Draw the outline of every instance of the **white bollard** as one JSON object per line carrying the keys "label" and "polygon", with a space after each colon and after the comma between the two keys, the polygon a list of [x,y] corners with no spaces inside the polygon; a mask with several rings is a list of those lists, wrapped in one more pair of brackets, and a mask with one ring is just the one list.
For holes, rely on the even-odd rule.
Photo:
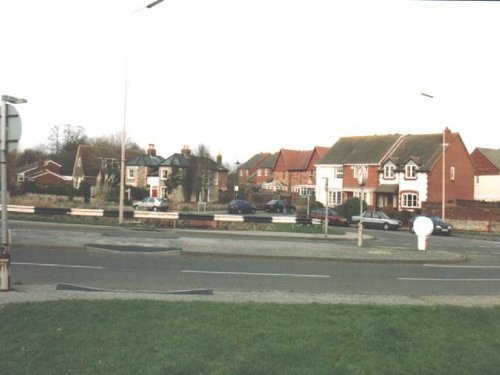
{"label": "white bollard", "polygon": [[428,250],[428,240],[430,235],[433,231],[434,225],[431,219],[427,217],[423,216],[418,216],[415,220],[413,224],[413,228],[418,238],[418,250],[424,251]]}
{"label": "white bollard", "polygon": [[9,273],[10,259],[10,254],[0,253],[0,291],[6,291],[10,290],[10,277]]}

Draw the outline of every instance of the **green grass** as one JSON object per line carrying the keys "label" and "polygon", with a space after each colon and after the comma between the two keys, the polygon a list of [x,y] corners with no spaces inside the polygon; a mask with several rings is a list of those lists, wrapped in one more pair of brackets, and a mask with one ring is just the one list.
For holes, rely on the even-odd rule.
{"label": "green grass", "polygon": [[237,304],[201,302],[165,302],[131,300],[127,301],[75,301],[11,304],[0,307],[0,373],[5,374],[280,374],[497,374],[500,367],[500,308],[491,308],[331,305],[309,304],[263,304],[253,303]]}

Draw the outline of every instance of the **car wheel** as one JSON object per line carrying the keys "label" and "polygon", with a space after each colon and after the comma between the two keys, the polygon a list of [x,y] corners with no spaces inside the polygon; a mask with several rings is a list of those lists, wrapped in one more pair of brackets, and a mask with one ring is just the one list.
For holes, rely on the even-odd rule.
{"label": "car wheel", "polygon": [[237,212],[238,214],[242,214],[242,210],[240,209],[238,209]]}
{"label": "car wheel", "polygon": [[294,207],[290,207],[288,210],[288,211],[290,214],[294,214],[295,212],[295,208]]}
{"label": "car wheel", "polygon": [[252,209],[251,212],[253,214],[257,213],[256,212],[256,209]]}
{"label": "car wheel", "polygon": [[158,207],[153,207],[153,211],[158,211]]}
{"label": "car wheel", "polygon": [[390,227],[388,223],[384,223],[383,228],[385,230],[389,230]]}

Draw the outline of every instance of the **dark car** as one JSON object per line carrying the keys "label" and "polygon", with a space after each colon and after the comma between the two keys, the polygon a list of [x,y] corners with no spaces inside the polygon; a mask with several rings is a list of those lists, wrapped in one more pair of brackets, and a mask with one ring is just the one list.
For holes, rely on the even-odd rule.
{"label": "dark car", "polygon": [[[348,224],[348,219],[345,217],[341,215],[336,211],[331,208],[328,208],[328,224],[334,226],[347,226]],[[325,212],[326,208],[316,208],[312,210],[311,209],[310,218],[313,219],[317,219],[324,220],[325,218]]]}
{"label": "dark car", "polygon": [[[440,217],[436,216],[428,216],[431,220],[433,223],[434,227],[433,234],[439,234],[450,235],[453,229],[451,225],[443,221]],[[409,221],[409,231],[414,232],[413,228],[413,224],[416,218],[417,218],[424,215],[417,215],[412,217]]]}
{"label": "dark car", "polygon": [[241,200],[237,199],[238,200],[233,200],[229,202],[228,207],[228,213],[236,213],[240,214],[249,213],[253,214],[256,213],[256,207],[251,203],[245,200]]}
{"label": "dark car", "polygon": [[267,212],[286,213],[290,213],[292,214],[296,212],[296,207],[292,205],[288,202],[284,200],[274,199],[266,203],[265,207],[265,211]]}
{"label": "dark car", "polygon": [[139,201],[134,202],[133,204],[133,208],[136,209],[143,209],[155,211],[160,211],[158,210],[166,211],[168,208],[168,203],[167,199],[163,198],[153,197],[147,197]]}

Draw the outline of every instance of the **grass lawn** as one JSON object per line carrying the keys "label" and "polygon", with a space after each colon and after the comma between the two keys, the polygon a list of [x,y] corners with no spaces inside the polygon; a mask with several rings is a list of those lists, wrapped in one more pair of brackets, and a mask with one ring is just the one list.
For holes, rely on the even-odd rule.
{"label": "grass lawn", "polygon": [[187,302],[168,302],[133,300],[75,301],[11,304],[0,307],[0,373],[5,374],[313,374],[498,374],[500,367],[500,308],[488,308],[333,305],[311,304],[282,304]]}

